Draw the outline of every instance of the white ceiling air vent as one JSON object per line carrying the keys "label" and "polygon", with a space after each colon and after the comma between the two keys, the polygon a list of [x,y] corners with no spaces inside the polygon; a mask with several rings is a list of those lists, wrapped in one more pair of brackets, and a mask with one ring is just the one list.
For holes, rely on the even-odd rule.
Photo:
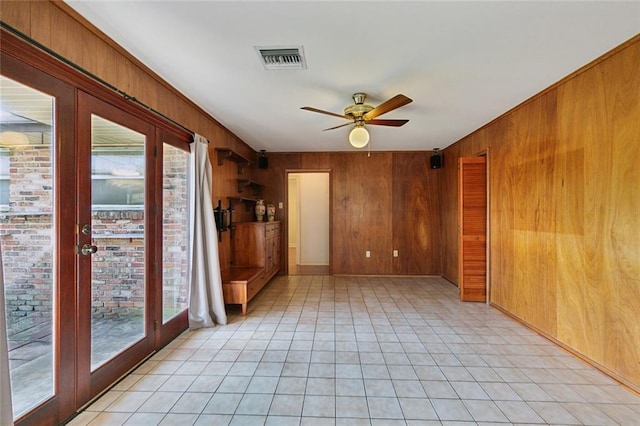
{"label": "white ceiling air vent", "polygon": [[263,66],[268,70],[283,70],[306,69],[306,63],[302,47],[303,46],[297,46],[293,47],[255,47],[260,56]]}

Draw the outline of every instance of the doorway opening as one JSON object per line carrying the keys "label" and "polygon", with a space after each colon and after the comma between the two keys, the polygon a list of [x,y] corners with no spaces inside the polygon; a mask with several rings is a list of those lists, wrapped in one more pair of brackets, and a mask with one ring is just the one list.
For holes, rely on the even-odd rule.
{"label": "doorway opening", "polygon": [[287,269],[289,275],[330,275],[330,262],[330,172],[309,172],[288,172],[288,179],[287,198],[288,202],[287,255],[288,262]]}

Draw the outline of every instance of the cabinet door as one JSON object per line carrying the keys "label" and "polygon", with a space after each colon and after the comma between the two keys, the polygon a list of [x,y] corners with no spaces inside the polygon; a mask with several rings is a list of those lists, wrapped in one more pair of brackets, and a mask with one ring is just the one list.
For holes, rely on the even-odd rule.
{"label": "cabinet door", "polygon": [[274,257],[273,237],[269,237],[266,241],[266,248],[265,246],[266,253],[266,257],[265,272],[266,270],[268,276],[271,276],[274,265],[273,259]]}
{"label": "cabinet door", "polygon": [[273,273],[276,275],[280,268],[280,237],[279,233],[275,233],[277,234],[272,238],[272,249]]}
{"label": "cabinet door", "polygon": [[265,246],[266,242],[265,237],[265,228],[264,224],[258,223],[237,223],[234,231],[233,250],[234,254],[233,265],[238,266],[266,267]]}

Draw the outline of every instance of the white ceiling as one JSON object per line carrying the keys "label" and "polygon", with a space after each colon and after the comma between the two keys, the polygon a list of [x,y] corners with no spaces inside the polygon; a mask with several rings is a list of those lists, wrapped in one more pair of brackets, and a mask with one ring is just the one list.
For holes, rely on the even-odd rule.
{"label": "white ceiling", "polygon": [[[377,118],[410,119],[404,127],[369,126],[372,150],[428,150],[449,145],[640,32],[640,1],[548,1],[544,2],[504,1],[413,1],[139,1],[67,0],[68,4],[256,150],[264,149],[272,152],[353,150],[346,140],[350,127],[323,132],[324,128],[343,124],[343,119],[301,110],[304,105],[341,114],[355,92],[366,92],[368,103],[374,106],[401,92],[415,102]],[[266,71],[261,64],[254,46],[277,46],[302,44],[308,65],[306,70]]]}

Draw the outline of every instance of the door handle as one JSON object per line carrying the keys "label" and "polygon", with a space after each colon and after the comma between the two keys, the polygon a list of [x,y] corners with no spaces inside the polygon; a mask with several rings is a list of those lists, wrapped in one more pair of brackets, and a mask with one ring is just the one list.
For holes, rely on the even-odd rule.
{"label": "door handle", "polygon": [[82,255],[87,256],[96,253],[98,249],[97,246],[88,244],[83,244],[79,251]]}

